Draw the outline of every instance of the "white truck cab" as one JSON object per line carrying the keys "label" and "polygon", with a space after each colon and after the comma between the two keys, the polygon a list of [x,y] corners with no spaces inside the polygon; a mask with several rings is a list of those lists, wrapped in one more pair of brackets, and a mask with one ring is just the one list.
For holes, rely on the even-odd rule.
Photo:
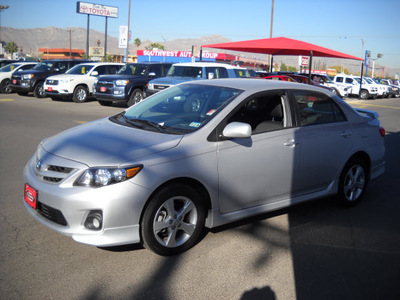
{"label": "white truck cab", "polygon": [[361,83],[360,77],[356,76],[348,75],[344,74],[340,74],[335,76],[333,80],[336,84],[344,86],[351,85],[351,89],[349,92],[350,95],[359,95],[361,99],[377,98],[378,94],[378,89],[375,85],[367,84],[364,79],[361,86],[361,93],[360,90],[360,81]]}

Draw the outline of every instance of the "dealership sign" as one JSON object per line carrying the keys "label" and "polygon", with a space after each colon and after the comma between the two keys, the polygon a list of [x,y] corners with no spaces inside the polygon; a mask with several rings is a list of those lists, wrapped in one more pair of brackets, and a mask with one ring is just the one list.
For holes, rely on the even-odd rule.
{"label": "dealership sign", "polygon": [[[140,55],[149,56],[154,56],[175,57],[184,57],[188,58],[192,57],[192,52],[190,51],[174,51],[154,50],[138,50],[137,53],[140,57]],[[203,52],[202,54],[202,58],[213,59],[226,59],[226,55],[224,54],[219,53]]]}
{"label": "dealership sign", "polygon": [[299,56],[299,65],[302,66],[308,66],[309,64],[309,57],[305,56]]}
{"label": "dealership sign", "polygon": [[77,1],[77,13],[92,15],[107,17],[118,18],[118,9],[117,7],[105,6],[106,5],[88,3],[79,1],[78,3]]}

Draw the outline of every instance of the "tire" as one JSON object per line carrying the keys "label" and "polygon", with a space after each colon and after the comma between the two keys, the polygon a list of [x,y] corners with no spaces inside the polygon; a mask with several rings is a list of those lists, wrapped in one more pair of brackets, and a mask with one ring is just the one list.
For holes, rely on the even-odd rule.
{"label": "tire", "polygon": [[111,101],[106,101],[98,100],[98,103],[102,106],[111,106],[113,102]]}
{"label": "tire", "polygon": [[339,199],[345,206],[350,207],[357,205],[364,196],[365,194],[368,183],[368,171],[366,163],[360,158],[356,158],[349,161],[344,168],[340,177],[338,195]]}
{"label": "tire", "polygon": [[33,95],[37,98],[42,98],[46,97],[46,96],[43,86],[43,82],[40,82],[36,84],[34,88]]}
{"label": "tire", "polygon": [[76,87],[73,93],[73,95],[72,100],[76,103],[83,103],[87,101],[88,97],[88,89],[84,86],[80,85]]}
{"label": "tire", "polygon": [[130,96],[130,97],[127,103],[128,106],[131,106],[140,102],[144,99],[143,93],[141,89],[134,89]]}
{"label": "tire", "polygon": [[368,91],[366,90],[361,90],[360,97],[361,99],[365,100],[369,99],[370,96]]}
{"label": "tire", "polygon": [[200,196],[192,187],[181,184],[173,184],[163,188],[153,196],[144,212],[141,223],[141,228],[142,242],[144,247],[160,255],[166,256],[175,255],[185,251],[194,246],[198,242],[204,227],[205,219],[205,208]]}
{"label": "tire", "polygon": [[10,86],[11,82],[11,80],[10,79],[6,79],[1,82],[0,89],[1,93],[7,94],[12,93],[12,91],[9,86]]}

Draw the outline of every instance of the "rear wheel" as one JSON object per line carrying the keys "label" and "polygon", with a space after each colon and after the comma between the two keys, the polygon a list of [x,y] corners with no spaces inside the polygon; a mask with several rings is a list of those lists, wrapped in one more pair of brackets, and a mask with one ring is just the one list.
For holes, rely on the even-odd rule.
{"label": "rear wheel", "polygon": [[368,172],[366,163],[362,159],[358,158],[354,158],[348,162],[344,168],[340,177],[338,197],[344,205],[349,207],[358,204],[365,194],[368,182]]}
{"label": "rear wheel", "polygon": [[198,241],[204,227],[205,219],[205,208],[200,196],[192,187],[182,184],[173,184],[163,188],[153,196],[144,212],[141,224],[142,241],[145,247],[160,255],[174,255],[185,251],[194,246]]}
{"label": "rear wheel", "polygon": [[10,79],[6,79],[1,82],[0,89],[1,93],[3,93],[8,94],[12,92],[12,91],[9,86],[10,86],[11,82],[11,80]]}
{"label": "rear wheel", "polygon": [[86,101],[88,97],[88,89],[84,86],[81,85],[76,87],[73,93],[73,98],[72,96],[73,101],[77,103],[81,103],[86,102]]}
{"label": "rear wheel", "polygon": [[128,106],[131,106],[138,103],[142,101],[144,97],[143,98],[143,93],[141,89],[134,89],[127,103]]}
{"label": "rear wheel", "polygon": [[38,98],[44,98],[46,96],[43,85],[43,82],[40,82],[36,84],[34,88],[33,95]]}

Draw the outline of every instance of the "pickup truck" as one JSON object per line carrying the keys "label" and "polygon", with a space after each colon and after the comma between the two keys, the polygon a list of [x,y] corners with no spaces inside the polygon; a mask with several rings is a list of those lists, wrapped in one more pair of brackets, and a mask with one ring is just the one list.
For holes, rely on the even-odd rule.
{"label": "pickup truck", "polygon": [[115,74],[125,65],[122,63],[100,63],[94,62],[92,63],[87,63],[79,64],[69,69],[66,73],[48,77],[44,84],[44,88],[46,95],[51,97],[53,100],[60,99],[71,99],[77,103],[83,103],[92,95],[94,82],[100,77],[98,76]]}
{"label": "pickup truck", "polygon": [[18,71],[14,73],[11,78],[11,83],[9,86],[12,91],[16,92],[20,95],[27,95],[29,92],[33,92],[33,95],[38,98],[42,98],[46,96],[43,86],[43,84],[47,77],[51,75],[65,73],[67,70],[76,65],[88,61],[78,60],[44,60],[38,64],[30,70]]}
{"label": "pickup truck", "polygon": [[146,97],[172,86],[186,81],[207,79],[228,78],[250,78],[250,75],[247,69],[226,64],[221,63],[199,62],[193,63],[177,63],[173,65],[168,72],[166,77],[158,78],[150,81],[146,91]]}
{"label": "pickup truck", "polygon": [[148,62],[144,62],[140,63],[131,63],[127,64],[115,75],[103,76],[94,84],[93,95],[96,98],[100,105],[109,106],[115,101],[121,100],[125,101],[128,106],[131,106],[143,100],[145,96],[145,92],[147,83],[154,78],[161,77],[166,75],[172,63]]}
{"label": "pickup truck", "polygon": [[366,82],[363,82],[361,88],[361,93],[360,90],[360,78],[358,77],[350,76],[352,75],[339,74],[334,77],[333,82],[338,85],[344,86],[351,85],[351,89],[349,92],[350,95],[354,95],[358,96],[362,99],[376,98],[378,95],[378,90],[376,86],[372,85],[366,84]]}

